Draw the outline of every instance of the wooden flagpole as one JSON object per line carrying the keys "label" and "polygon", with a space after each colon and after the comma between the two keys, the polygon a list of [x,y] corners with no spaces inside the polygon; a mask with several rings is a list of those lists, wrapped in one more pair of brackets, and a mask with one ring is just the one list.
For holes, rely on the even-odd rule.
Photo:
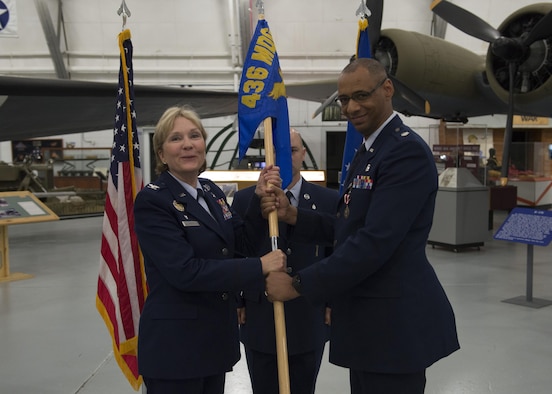
{"label": "wooden flagpole", "polygon": [[[275,328],[278,371],[279,389],[279,394],[290,394],[289,368],[288,361],[287,342],[284,307],[283,302],[279,301],[273,301]],[[271,165],[275,164],[275,157],[272,134],[272,119],[269,117],[263,121],[264,131],[264,139],[265,159],[266,165]],[[277,211],[273,211],[268,214],[269,235],[271,239],[272,247],[273,252],[278,248],[277,241],[279,234]]]}

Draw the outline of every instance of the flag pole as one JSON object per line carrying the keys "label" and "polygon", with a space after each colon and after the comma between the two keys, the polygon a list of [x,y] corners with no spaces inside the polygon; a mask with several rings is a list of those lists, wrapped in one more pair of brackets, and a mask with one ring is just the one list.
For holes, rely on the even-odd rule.
{"label": "flag pole", "polygon": [[[290,394],[289,367],[288,363],[287,340],[284,307],[283,302],[279,301],[273,301],[276,342],[278,372],[279,390],[279,394]],[[272,119],[269,117],[264,119],[263,123],[264,129],[264,138],[265,160],[267,166],[275,164],[275,157],[272,133]],[[268,216],[269,235],[271,239],[272,251],[278,248],[277,240],[279,236],[278,220],[277,211],[271,211]]]}
{"label": "flag pole", "polygon": [[[254,33],[243,65],[238,98],[239,142],[240,160],[244,158],[255,133],[262,122],[264,130],[264,139],[265,161],[267,165],[279,165],[283,188],[291,182],[292,172],[289,119],[285,88],[274,41],[267,23],[264,17],[264,5],[262,0],[257,0],[259,15],[257,26]],[[290,386],[285,318],[283,302],[273,301],[279,389],[279,394],[290,394]],[[278,250],[278,217],[277,212],[271,212],[268,216],[269,233],[272,251]]]}

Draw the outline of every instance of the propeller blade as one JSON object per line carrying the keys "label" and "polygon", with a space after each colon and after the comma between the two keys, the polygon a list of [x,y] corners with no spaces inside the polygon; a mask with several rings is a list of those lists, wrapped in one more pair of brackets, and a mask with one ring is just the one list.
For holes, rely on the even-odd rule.
{"label": "propeller blade", "polygon": [[366,0],[366,5],[371,12],[371,15],[368,19],[368,33],[370,41],[370,47],[373,51],[379,41],[380,37],[382,23],[383,9],[383,0]]}
{"label": "propeller blade", "polygon": [[334,102],[338,94],[338,92],[336,91],[331,95],[318,107],[314,113],[313,112],[312,119],[313,119],[321,113],[322,113],[325,108]]}
{"label": "propeller blade", "polygon": [[501,36],[500,32],[479,17],[445,0],[436,0],[430,5],[431,10],[447,22],[467,34],[487,42],[491,43]]}
{"label": "propeller blade", "polygon": [[407,101],[413,106],[424,111],[425,115],[430,113],[430,105],[428,101],[422,97],[416,92],[390,74],[389,77],[392,81],[395,88],[395,92],[399,94],[403,99]]}
{"label": "propeller blade", "polygon": [[552,37],[552,11],[551,11],[543,17],[534,27],[529,34],[525,39],[523,44],[526,46],[530,46],[533,42],[547,38]]}

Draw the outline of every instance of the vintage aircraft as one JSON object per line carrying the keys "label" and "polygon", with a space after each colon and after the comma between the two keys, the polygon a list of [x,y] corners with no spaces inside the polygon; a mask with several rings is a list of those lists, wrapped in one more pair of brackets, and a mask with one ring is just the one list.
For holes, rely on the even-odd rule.
{"label": "vintage aircraft", "polygon": [[[383,0],[367,0],[367,5],[373,14],[369,17],[369,31],[373,56],[385,65],[389,75],[428,101],[430,105],[430,112],[426,113],[424,108],[401,95],[401,85],[394,99],[394,105],[397,110],[407,115],[425,116],[438,119],[466,122],[470,117],[494,114],[507,114],[509,90],[514,93],[514,114],[552,117],[552,3],[535,4],[524,7],[510,15],[496,30],[477,17],[466,18],[467,12],[445,1],[435,1],[432,7],[433,11],[451,24],[468,33],[492,43],[486,58],[440,38],[398,29],[380,29],[383,9]],[[321,104],[336,90],[336,81],[321,81],[298,86],[288,86],[288,95],[311,100],[314,95]],[[515,60],[518,65],[515,75],[513,89],[509,88],[508,60],[502,53],[496,53],[497,49],[507,53],[513,50],[520,54]],[[478,36],[473,31],[485,24],[488,33]],[[442,15],[438,11],[446,7],[449,12]],[[457,21],[466,21],[463,29]]]}
{"label": "vintage aircraft", "polygon": [[[504,36],[515,42],[526,42],[521,47],[513,90],[509,88],[508,61],[492,50],[498,45],[492,44],[486,58],[440,38],[398,29],[381,29],[384,0],[367,0],[366,4],[371,11],[369,31],[373,56],[384,63],[397,88],[394,103],[395,108],[403,114],[466,122],[469,117],[508,113],[508,91],[514,92],[513,114],[552,117],[552,23],[549,23],[552,3],[528,5],[513,13],[496,30],[487,25],[492,31],[492,40],[500,41]],[[37,79],[0,76],[0,141],[109,129],[113,120],[115,84],[54,79]],[[237,93],[197,90],[186,88],[143,86],[135,85],[135,93],[139,108],[140,122],[153,125],[167,106],[183,102],[193,105],[203,118],[235,114],[237,110]],[[289,97],[324,103],[336,91],[336,79],[285,86]],[[449,18],[451,25],[460,13],[460,7],[453,7]],[[436,1],[432,8],[436,12],[449,2]],[[430,103],[430,112],[425,112],[424,99]],[[532,38],[530,43],[524,39],[528,34]],[[501,46],[508,52],[512,46]],[[468,23],[472,23],[477,17],[472,16]],[[479,37],[490,42],[487,36]]]}
{"label": "vintage aircraft", "polygon": [[[536,4],[523,8],[507,18],[497,30],[475,15],[453,4],[443,0],[435,0],[431,6],[432,11],[462,31],[489,43],[486,67],[488,83],[501,100],[507,104],[506,110],[507,118],[504,140],[505,140],[502,158],[503,163],[509,163],[509,154],[513,131],[513,117],[515,113],[527,114],[530,110],[533,115],[541,114],[546,117],[551,117],[552,113],[551,105],[552,101],[551,95],[552,85],[551,75],[552,67],[550,49],[552,30],[552,4]],[[508,166],[502,166],[501,177],[506,180],[508,176]]]}

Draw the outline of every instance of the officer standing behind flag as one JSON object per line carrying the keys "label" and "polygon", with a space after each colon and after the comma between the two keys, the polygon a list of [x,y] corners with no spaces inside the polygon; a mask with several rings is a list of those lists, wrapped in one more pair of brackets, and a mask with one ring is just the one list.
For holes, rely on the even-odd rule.
{"label": "officer standing behind flag", "polygon": [[[316,380],[324,351],[325,343],[329,337],[330,312],[323,301],[313,306],[303,297],[284,303],[291,393],[298,394],[314,394]],[[264,291],[245,290],[242,294],[243,306],[238,310],[240,325],[240,338],[244,345],[248,367],[254,394],[279,394],[274,315],[273,305],[267,300]],[[291,145],[292,180],[286,191],[291,194],[290,199],[292,205],[306,209],[334,214],[337,206],[338,195],[336,191],[308,182],[302,177],[300,172],[306,153],[300,133],[291,128],[290,140]],[[318,243],[301,243],[294,239],[291,226],[279,223],[279,247],[287,253],[287,269],[292,274],[331,254],[331,246]],[[260,202],[254,193],[255,187],[253,186],[239,191],[235,194],[232,207],[238,214],[243,215],[251,204],[258,206]],[[270,238],[266,239],[259,247],[258,255],[264,254],[271,250]]]}
{"label": "officer standing behind flag", "polygon": [[330,341],[330,363],[349,368],[351,394],[422,394],[426,383],[425,370],[433,363],[459,349],[454,314],[448,299],[425,253],[428,236],[432,223],[438,184],[437,173],[432,153],[424,140],[403,123],[392,107],[393,85],[382,65],[377,60],[360,58],[345,67],[338,80],[338,99],[342,107],[342,112],[364,137],[364,146],[351,166],[338,207],[336,220],[318,213],[290,206],[282,190],[274,187],[274,196],[262,200],[264,214],[277,208],[279,218],[294,227],[294,235],[309,240],[323,239],[335,241],[335,249],[331,256],[301,270],[292,277],[284,273],[271,273],[267,278],[267,291],[269,299],[285,301],[301,296],[313,303],[331,298],[332,322]]}

